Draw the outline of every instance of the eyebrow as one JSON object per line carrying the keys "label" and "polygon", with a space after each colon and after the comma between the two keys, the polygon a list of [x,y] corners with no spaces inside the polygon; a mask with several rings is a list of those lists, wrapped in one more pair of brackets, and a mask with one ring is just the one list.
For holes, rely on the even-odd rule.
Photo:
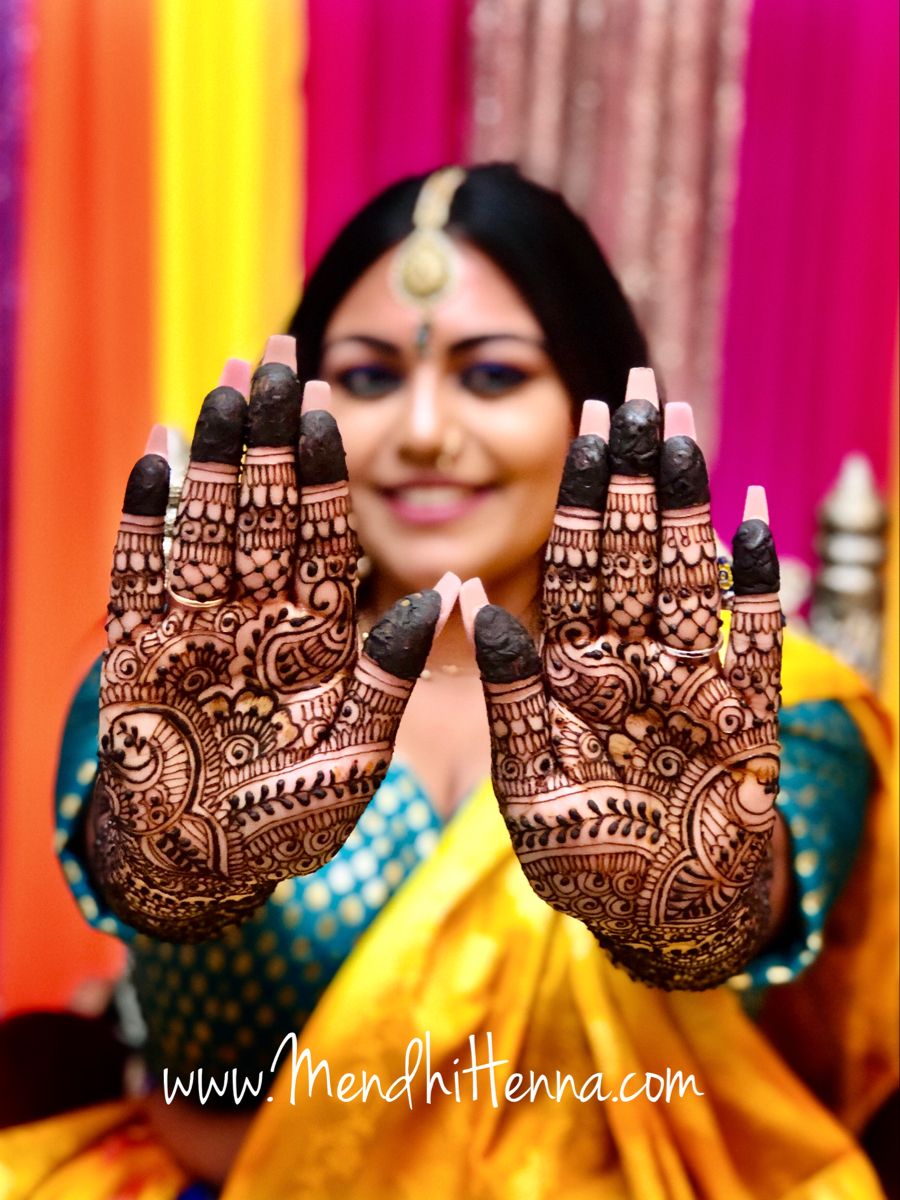
{"label": "eyebrow", "polygon": [[[477,348],[485,343],[499,340],[519,342],[546,351],[546,341],[541,338],[506,332],[497,332],[465,338],[451,344],[448,348],[449,354],[461,354]],[[350,342],[361,343],[376,352],[388,357],[399,357],[403,350],[395,344],[367,334],[348,334],[326,343],[323,350],[328,351],[340,345]]]}

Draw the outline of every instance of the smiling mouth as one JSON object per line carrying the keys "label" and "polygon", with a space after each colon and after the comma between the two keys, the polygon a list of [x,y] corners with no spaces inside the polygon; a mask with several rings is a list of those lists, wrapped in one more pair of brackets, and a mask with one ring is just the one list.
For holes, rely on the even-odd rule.
{"label": "smiling mouth", "polygon": [[412,484],[402,487],[381,489],[381,496],[396,518],[411,524],[422,525],[441,524],[458,519],[471,513],[493,491],[492,487],[474,487],[452,484]]}

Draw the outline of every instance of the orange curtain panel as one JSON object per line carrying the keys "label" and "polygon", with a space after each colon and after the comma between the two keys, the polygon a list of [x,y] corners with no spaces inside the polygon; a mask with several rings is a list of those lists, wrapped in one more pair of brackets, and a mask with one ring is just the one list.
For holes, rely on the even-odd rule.
{"label": "orange curtain panel", "polygon": [[301,97],[305,20],[299,0],[127,0],[33,0],[34,50],[31,63],[20,252],[22,303],[17,324],[8,596],[3,744],[0,817],[0,1013],[42,1005],[65,1005],[84,978],[115,975],[122,955],[115,941],[88,929],[69,894],[54,856],[51,800],[57,751],[66,708],[81,675],[101,647],[106,575],[126,476],[156,419],[177,425],[186,433],[225,356],[256,357],[267,333],[282,328],[299,291],[304,127]]}

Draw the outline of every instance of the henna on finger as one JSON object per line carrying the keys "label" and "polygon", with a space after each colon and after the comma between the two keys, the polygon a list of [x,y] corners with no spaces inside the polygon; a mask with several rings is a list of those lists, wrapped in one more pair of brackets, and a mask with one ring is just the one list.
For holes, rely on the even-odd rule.
{"label": "henna on finger", "polygon": [[658,524],[655,480],[659,453],[660,418],[658,410],[649,400],[627,400],[612,417],[609,448],[611,476],[608,488],[602,547],[603,607],[610,628],[629,641],[644,637],[654,617],[656,588]]}
{"label": "henna on finger", "polygon": [[191,457],[181,494],[169,563],[169,585],[175,594],[194,601],[224,600],[228,596],[232,581],[239,468],[243,451],[246,402],[239,392],[227,386],[214,389],[205,399],[199,415],[191,448]]}
{"label": "henna on finger", "polygon": [[503,608],[490,604],[486,604],[477,611],[474,622],[474,635],[477,665],[485,682],[499,684],[513,683],[539,676],[541,668],[540,660],[531,637],[525,627]]}
{"label": "henna on finger", "polygon": [[601,515],[605,507],[609,473],[607,445],[600,437],[589,434],[577,437],[570,446],[563,472],[554,520],[546,550],[541,597],[541,610],[545,642],[583,645],[597,634],[600,549],[602,526]]}
{"label": "henna on finger", "polygon": [[779,565],[773,537],[767,523],[751,518],[740,525],[733,541],[734,599],[731,628],[724,670],[729,683],[751,709],[757,723],[774,728],[780,707],[781,677],[781,654],[784,622],[778,592],[780,584]]}
{"label": "henna on finger", "polygon": [[367,656],[385,671],[401,679],[412,681],[418,678],[424,668],[431,649],[435,629],[441,610],[441,596],[433,588],[401,598],[371,629],[366,640],[365,649]]}
{"label": "henna on finger", "polygon": [[319,731],[315,753],[296,767],[278,763],[277,776],[270,781],[260,773],[228,803],[234,821],[244,832],[246,864],[255,876],[278,878],[313,871],[331,858],[343,844],[387,772],[396,735],[416,678],[424,667],[443,606],[440,594],[430,589],[399,600],[371,630],[353,672],[336,703],[332,720]]}
{"label": "henna on finger", "polygon": [[164,517],[168,498],[169,468],[167,460],[156,454],[146,454],[133,466],[127,485],[113,559],[106,627],[109,644],[115,645],[129,638],[135,628],[161,614],[165,606],[165,574],[163,550]]}
{"label": "henna on finger", "polygon": [[344,452],[337,426],[331,414],[318,410],[301,415],[298,466],[301,488],[298,510],[297,539],[293,587],[296,602],[302,613],[293,636],[280,647],[275,666],[274,686],[290,689],[313,680],[325,684],[353,662],[356,652],[355,598],[359,549],[352,518]]}
{"label": "henna on finger", "polygon": [[286,596],[290,586],[293,552],[296,541],[298,495],[295,454],[300,422],[300,385],[295,373],[282,363],[270,362],[258,368],[253,377],[247,424],[247,450],[240,488],[235,561],[240,591],[260,601]]}
{"label": "henna on finger", "polygon": [[720,624],[717,549],[710,514],[708,474],[702,453],[694,440],[684,435],[665,439],[661,449],[658,500],[661,511],[661,528],[657,607],[657,621],[661,642],[677,650],[700,651],[716,646]]}

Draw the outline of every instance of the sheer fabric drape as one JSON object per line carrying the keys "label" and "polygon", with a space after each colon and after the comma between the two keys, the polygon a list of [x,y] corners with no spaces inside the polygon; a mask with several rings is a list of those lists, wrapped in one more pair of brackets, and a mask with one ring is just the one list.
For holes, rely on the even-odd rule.
{"label": "sheer fabric drape", "polygon": [[749,0],[532,0],[474,0],[471,17],[472,93],[471,159],[515,159],[526,173],[563,192],[594,229],[639,313],[670,398],[693,401],[704,446],[712,451],[716,432],[716,395],[723,289],[742,113],[742,79]]}

